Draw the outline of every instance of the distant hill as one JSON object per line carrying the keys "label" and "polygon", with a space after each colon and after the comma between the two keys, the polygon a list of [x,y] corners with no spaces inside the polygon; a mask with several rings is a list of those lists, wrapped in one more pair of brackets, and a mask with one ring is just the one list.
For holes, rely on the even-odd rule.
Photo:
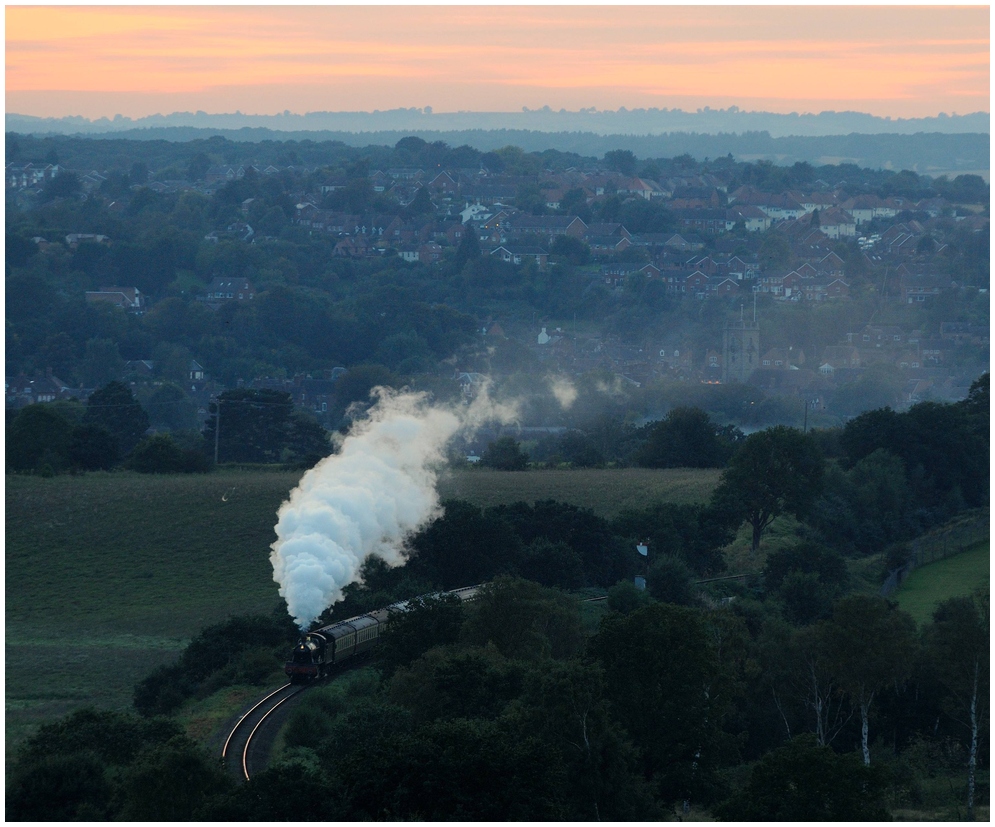
{"label": "distant hill", "polygon": [[[467,145],[484,152],[514,144],[529,153],[551,149],[591,157],[601,157],[610,150],[627,149],[640,158],[670,158],[687,154],[699,161],[729,155],[740,161],[767,160],[782,166],[804,161],[817,166],[850,163],[866,169],[906,169],[935,177],[941,174],[983,173],[989,169],[990,136],[987,132],[961,133],[922,132],[908,135],[891,133],[812,136],[773,136],[766,131],[710,134],[683,132],[649,135],[615,134],[605,135],[589,132],[549,132],[514,129],[472,129],[457,131],[433,131],[422,129],[354,132],[346,131],[284,131],[259,127],[213,129],[188,126],[147,126],[107,132],[79,132],[74,135],[94,139],[187,142],[219,135],[235,142],[256,143],[267,141],[336,141],[354,147],[393,146],[403,137],[414,135],[428,141],[442,141],[453,147]],[[12,127],[12,116],[7,117],[8,132],[41,135],[40,131]]]}
{"label": "distant hill", "polygon": [[905,119],[884,118],[858,112],[823,112],[815,114],[782,114],[740,111],[737,107],[715,110],[707,107],[692,113],[677,109],[663,109],[554,111],[548,107],[518,112],[475,112],[433,113],[429,107],[367,112],[313,112],[304,114],[248,115],[240,112],[221,114],[183,112],[132,119],[121,116],[91,120],[82,117],[42,118],[11,113],[6,114],[6,131],[25,133],[93,134],[166,127],[191,127],[216,131],[257,128],[282,132],[337,132],[360,133],[401,131],[405,133],[515,130],[554,133],[586,133],[605,136],[632,135],[658,135],[672,133],[720,134],[767,133],[773,137],[846,135],[850,134],[989,133],[991,114],[983,112],[969,114]]}

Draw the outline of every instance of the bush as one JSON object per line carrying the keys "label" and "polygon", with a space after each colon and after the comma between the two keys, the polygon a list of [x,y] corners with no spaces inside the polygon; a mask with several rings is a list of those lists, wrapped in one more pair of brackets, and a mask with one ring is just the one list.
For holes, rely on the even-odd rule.
{"label": "bush", "polygon": [[886,775],[881,768],[864,766],[857,754],[837,755],[831,748],[817,745],[814,735],[804,734],[768,755],[753,769],[746,787],[715,810],[722,820],[751,821],[880,821],[891,818],[882,801],[887,783]]}
{"label": "bush", "polygon": [[692,605],[696,600],[694,591],[692,570],[681,559],[664,554],[657,556],[651,567],[647,577],[647,587],[650,594],[655,600],[678,605]]}
{"label": "bush", "polygon": [[529,455],[521,450],[518,442],[512,436],[503,436],[491,443],[484,452],[480,461],[480,465],[494,468],[500,470],[513,471],[526,470],[529,460]]}
{"label": "bush", "polygon": [[143,715],[170,714],[180,707],[185,700],[204,690],[213,691],[224,685],[246,682],[257,682],[273,672],[277,665],[277,660],[270,660],[267,669],[266,654],[259,650],[289,651],[297,631],[288,617],[278,619],[264,616],[243,616],[203,629],[186,648],[177,663],[160,667],[136,685],[133,698],[134,707]]}
{"label": "bush", "polygon": [[791,573],[807,573],[816,575],[819,583],[828,587],[835,597],[842,594],[849,588],[849,575],[845,559],[838,553],[826,547],[813,543],[803,543],[774,551],[769,554],[764,570],[765,582],[768,589],[777,590]]}
{"label": "bush", "polygon": [[115,466],[120,460],[117,440],[105,427],[91,424],[78,426],[72,430],[68,448],[68,458],[73,468],[85,471],[100,470],[107,470]]}
{"label": "bush", "polygon": [[645,591],[639,589],[632,581],[625,580],[617,583],[608,590],[607,603],[609,609],[620,614],[627,615],[649,604],[651,600]]}
{"label": "bush", "polygon": [[204,473],[210,470],[210,462],[204,454],[196,450],[180,448],[169,435],[157,434],[145,439],[137,445],[132,454],[129,464],[132,469],[142,473]]}
{"label": "bush", "polygon": [[544,538],[537,538],[524,550],[524,554],[520,567],[522,576],[547,587],[557,587],[565,589],[576,589],[584,584],[584,566],[580,555],[565,542],[553,542]]}
{"label": "bush", "polygon": [[65,467],[67,458],[72,427],[70,422],[51,407],[44,404],[33,404],[22,409],[7,429],[6,442],[6,460],[8,467],[17,472],[39,470],[48,464],[53,472]]}

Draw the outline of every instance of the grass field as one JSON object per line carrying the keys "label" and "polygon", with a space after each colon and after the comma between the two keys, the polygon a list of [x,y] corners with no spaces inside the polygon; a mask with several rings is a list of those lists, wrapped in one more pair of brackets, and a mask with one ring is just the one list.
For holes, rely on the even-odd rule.
{"label": "grass field", "polygon": [[438,488],[441,497],[464,499],[484,507],[523,501],[533,503],[538,500],[553,499],[591,509],[597,515],[609,518],[628,508],[644,508],[659,500],[680,503],[707,502],[721,474],[720,469],[589,469],[507,472],[474,467],[470,470],[445,474],[440,480]]}
{"label": "grass field", "polygon": [[957,555],[921,567],[912,572],[902,584],[895,596],[900,608],[912,615],[918,624],[922,625],[930,620],[937,605],[948,598],[968,595],[976,588],[990,585],[990,544],[986,542],[977,545]]}
{"label": "grass field", "polygon": [[[300,473],[257,471],[223,471],[215,474],[155,476],[126,473],[103,473],[49,478],[12,476],[6,477],[6,732],[8,749],[38,724],[90,703],[109,708],[128,708],[133,685],[157,665],[173,660],[192,635],[235,614],[272,612],[280,602],[268,557],[278,508],[299,479]],[[680,502],[705,501],[718,478],[719,471],[585,470],[511,473],[473,469],[449,474],[439,483],[442,497],[465,499],[483,506],[550,498],[587,507],[606,518],[627,507],[642,507],[658,499]]]}

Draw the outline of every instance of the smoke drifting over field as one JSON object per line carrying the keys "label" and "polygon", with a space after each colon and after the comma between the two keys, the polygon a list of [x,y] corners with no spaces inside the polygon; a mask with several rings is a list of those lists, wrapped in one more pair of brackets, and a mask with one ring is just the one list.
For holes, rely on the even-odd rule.
{"label": "smoke drifting over field", "polygon": [[356,580],[365,557],[375,554],[392,567],[404,564],[404,542],[441,513],[436,487],[437,469],[443,460],[446,444],[461,430],[473,430],[487,421],[511,422],[516,414],[514,406],[495,404],[483,393],[466,408],[433,407],[422,394],[397,393],[377,388],[378,399],[363,420],[356,422],[337,454],[327,457],[307,472],[278,511],[277,534],[270,557],[280,595],[286,599],[290,613],[300,628],[305,629],[328,607],[342,599],[342,588]]}

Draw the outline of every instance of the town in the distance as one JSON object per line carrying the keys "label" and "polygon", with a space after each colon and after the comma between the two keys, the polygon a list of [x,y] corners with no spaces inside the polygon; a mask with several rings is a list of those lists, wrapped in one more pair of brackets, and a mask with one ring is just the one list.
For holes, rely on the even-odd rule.
{"label": "town in the distance", "polygon": [[[410,382],[437,389],[448,381],[466,395],[476,376],[557,375],[578,382],[595,375],[610,378],[639,417],[653,417],[676,395],[688,394],[740,427],[842,421],[868,408],[960,399],[988,366],[989,203],[987,182],[978,174],[939,176],[861,168],[853,163],[778,165],[721,158],[638,158],[629,150],[608,151],[601,159],[555,150],[528,153],[513,146],[486,152],[407,136],[392,146],[350,147],[336,141],[235,142],[221,137],[176,142],[7,135],[7,410],[56,399],[83,398],[113,379],[130,385],[146,407],[162,411],[154,430],[197,430],[207,418],[212,399],[235,388],[283,391],[328,429],[338,426],[347,407],[379,382]],[[578,425],[536,406],[534,427]],[[742,399],[718,401],[717,385],[741,384]],[[157,407],[163,381],[183,395]]]}

